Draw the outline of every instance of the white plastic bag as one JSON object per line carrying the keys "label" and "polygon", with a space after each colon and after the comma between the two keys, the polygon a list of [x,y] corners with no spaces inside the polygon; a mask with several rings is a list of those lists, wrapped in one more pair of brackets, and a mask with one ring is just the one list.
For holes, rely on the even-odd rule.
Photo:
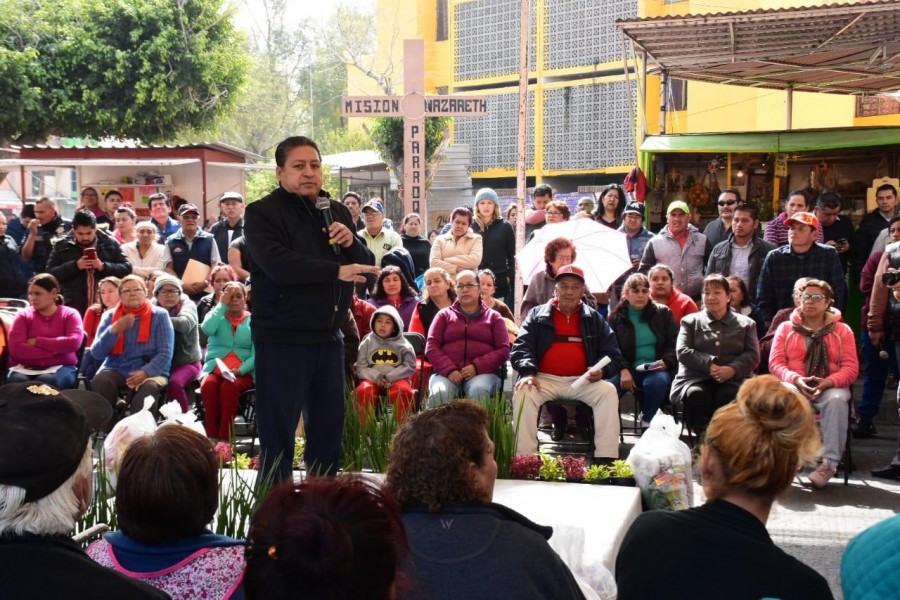
{"label": "white plastic bag", "polygon": [[680,427],[671,416],[658,411],[647,429],[633,447],[626,461],[633,469],[636,482],[642,491],[645,500],[650,509],[679,510],[693,507],[693,486],[690,448],[679,439]]}
{"label": "white plastic bag", "polygon": [[116,424],[104,441],[104,455],[103,462],[109,484],[115,489],[117,478],[117,474],[126,450],[135,439],[142,436],[152,434],[157,428],[156,420],[150,410],[156,398],[147,396],[144,401],[144,406],[141,410],[123,419]]}
{"label": "white plastic bag", "polygon": [[204,425],[198,420],[194,411],[190,408],[187,412],[183,412],[180,405],[177,401],[173,400],[165,404],[160,409],[160,413],[164,420],[159,426],[175,424],[185,426],[203,435],[206,435]]}

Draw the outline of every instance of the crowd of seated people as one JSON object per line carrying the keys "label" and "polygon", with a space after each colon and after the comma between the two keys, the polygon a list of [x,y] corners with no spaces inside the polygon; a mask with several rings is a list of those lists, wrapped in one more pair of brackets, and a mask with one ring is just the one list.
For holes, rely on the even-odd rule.
{"label": "crowd of seated people", "polygon": [[[249,325],[240,320],[247,311],[250,290],[243,289],[244,306],[233,313],[222,305],[222,289],[239,277],[221,252],[241,237],[243,198],[233,193],[220,202],[223,218],[207,232],[201,228],[200,209],[185,200],[174,213],[169,198],[153,196],[150,221],[137,220],[132,208],[113,192],[104,197],[86,188],[72,224],[61,218],[51,200],[39,200],[22,242],[21,259],[45,276],[60,275],[48,291],[30,281],[26,292],[33,305],[14,321],[6,379],[41,378],[62,387],[75,387],[78,374],[120,411],[139,410],[147,396],[154,397],[153,410],[169,399],[187,409],[194,389],[223,421],[209,426],[215,438],[225,438],[235,410],[232,398],[253,387],[251,341],[241,353],[229,348]],[[818,213],[827,218],[835,199],[823,194],[812,213],[791,207],[779,224],[792,232],[781,249],[770,250],[760,236],[758,214],[731,189],[719,196],[719,219],[709,225],[711,256],[672,268],[658,260],[669,252],[668,240],[658,239],[652,252],[645,252],[640,265],[647,277],[632,281],[605,322],[611,329],[622,361],[603,374],[621,393],[641,391],[644,428],[657,410],[670,404],[683,414],[692,431],[700,436],[716,408],[730,401],[743,380],[771,367],[766,354],[774,343],[779,321],[791,313],[783,292],[797,252],[814,252],[817,270],[833,279],[834,257],[848,252],[844,242],[828,244],[830,221],[819,223]],[[355,388],[363,383],[355,363],[370,359],[358,354],[360,344],[371,333],[372,313],[382,305],[398,309],[404,332],[419,332],[427,341],[413,373],[367,392],[392,401],[390,388],[427,389],[428,407],[462,396],[484,399],[496,395],[507,372],[506,362],[520,334],[510,306],[494,294],[515,275],[507,269],[502,285],[492,269],[470,270],[466,267],[494,265],[480,252],[486,224],[501,223],[497,193],[485,187],[475,211],[459,206],[429,257],[430,269],[419,264],[387,266],[354,303],[352,319],[358,335],[347,335],[348,374]],[[557,272],[577,259],[575,243],[561,237],[545,245],[545,269],[526,289],[520,320],[540,306],[552,317],[558,310]],[[205,320],[218,308],[232,327],[231,343],[208,352]],[[52,336],[31,332],[39,319],[54,323],[74,310],[81,318],[80,335]],[[703,234],[684,222],[684,206],[673,202],[666,212],[668,237],[683,231],[700,242]],[[551,223],[568,219],[571,209],[563,200],[544,203],[544,220]],[[562,407],[550,406],[554,441],[564,435],[569,417]],[[726,291],[718,273],[707,273],[696,303],[686,291],[704,268],[729,274]],[[209,267],[206,280],[184,283],[188,257]],[[391,228],[380,203],[370,201],[362,211],[387,232]],[[894,190],[881,186],[879,212],[889,226],[885,210],[897,210]],[[214,359],[238,364],[229,367],[228,393],[222,392],[221,369]],[[588,408],[576,421],[582,431],[597,430]],[[586,287],[580,302],[593,311],[598,300]],[[830,311],[838,311],[845,295],[840,281]],[[418,263],[425,257],[418,234],[405,236],[415,241]],[[681,329],[672,355],[671,324]],[[871,215],[866,221],[868,236],[880,222]],[[64,298],[64,304],[42,302],[47,294]],[[66,338],[62,352],[44,350]],[[421,293],[409,274],[422,273]],[[748,316],[754,324],[755,336],[744,328]],[[421,216],[403,220],[421,224]],[[598,218],[583,210],[582,218]]]}
{"label": "crowd of seated people", "polygon": [[[206,532],[216,503],[208,475],[215,464],[211,441],[229,439],[240,395],[253,387],[254,355],[250,333],[249,292],[229,265],[211,264],[207,279],[190,287],[199,304],[190,299],[170,254],[185,238],[209,240],[200,229],[171,235],[168,272],[154,266],[132,264],[157,251],[167,220],[137,223],[124,205],[105,213],[107,226],[122,222],[120,235],[105,233],[89,192],[65,244],[45,251],[32,239],[30,262],[43,255],[46,269],[27,281],[28,308],[18,312],[10,327],[7,382],[42,382],[63,390],[76,387],[79,369],[108,410],[94,428],[107,429],[128,410],[138,411],[152,395],[154,413],[166,399],[185,407],[198,379],[207,436],[168,426],[135,444],[122,467],[117,505],[121,529],[93,546],[89,555],[101,565],[170,592],[199,589],[249,597],[288,597],[299,576],[331,597],[358,597],[359,584],[372,597],[475,597],[491,588],[491,563],[468,554],[486,523],[500,523],[505,534],[490,541],[515,570],[548,575],[527,580],[553,597],[581,597],[570,571],[546,544],[547,531],[491,504],[496,469],[483,401],[499,392],[509,358],[517,371],[513,404],[521,410],[553,396],[555,382],[588,376],[594,458],[603,463],[618,457],[615,396],[642,390],[644,428],[657,410],[672,405],[699,439],[707,505],[681,517],[640,518],[626,538],[617,563],[621,598],[650,597],[666,576],[647,577],[645,556],[662,532],[694,531],[722,547],[720,579],[752,581],[762,595],[790,594],[786,573],[812,597],[825,596],[821,581],[786,554],[771,551],[763,528],[772,501],[796,475],[798,462],[814,466],[809,482],[821,489],[834,477],[848,434],[850,388],[860,374],[854,335],[838,307],[844,297],[823,277],[792,280],[791,307],[782,298],[790,263],[778,262],[811,245],[823,229],[814,214],[798,211],[785,215],[786,249],[756,261],[772,293],[763,315],[757,305],[758,294],[743,276],[705,273],[696,302],[681,290],[674,271],[660,261],[628,277],[608,320],[596,311],[570,240],[553,240],[542,279],[529,290],[531,305],[518,336],[509,331],[493,273],[453,265],[450,247],[475,246],[471,212],[458,211],[430,269],[424,270],[421,296],[402,268],[387,266],[347,316],[360,331],[354,385],[359,406],[367,407],[384,395],[400,420],[385,489],[350,477],[284,485],[255,516],[247,545]],[[327,534],[347,526],[337,537],[351,556],[360,544],[380,543],[378,576],[321,553],[324,534],[308,535],[311,524],[325,521]],[[893,332],[897,284],[882,282],[882,273],[900,269],[900,251],[888,244],[872,287],[886,298],[870,332]],[[729,539],[751,534],[773,576],[754,579],[725,552]],[[159,473],[193,500],[156,514],[146,506],[163,507],[174,498],[141,493]],[[480,590],[469,590],[457,570],[445,568],[431,551],[438,545],[468,557],[456,565],[469,574],[477,568]],[[367,509],[383,518],[377,540],[357,538],[354,516]],[[528,413],[519,429],[519,451],[535,451],[537,415]],[[425,336],[424,365],[417,364],[402,336],[408,330]],[[452,515],[461,533],[449,549],[439,524]],[[44,201],[36,230],[46,223],[66,231]],[[419,412],[410,399],[417,385],[428,389],[427,408]],[[391,365],[373,356],[388,341],[396,358]],[[827,274],[838,245],[818,244],[815,251],[828,259]],[[114,253],[84,251],[119,242],[125,262]],[[199,210],[188,202],[180,211],[195,228]],[[724,223],[725,239],[737,257],[743,248]],[[763,330],[769,332],[768,360],[759,358]],[[608,368],[592,369],[599,355],[613,359]],[[433,365],[433,376],[414,374],[425,365]],[[791,443],[771,444],[771,431]],[[735,531],[714,528],[726,518]],[[666,566],[674,572],[688,568],[675,561]],[[53,270],[66,276],[66,285],[51,275]],[[732,273],[748,267],[731,261]],[[775,377],[757,375],[765,365]],[[529,557],[515,549],[527,542]],[[550,213],[566,211],[550,202]],[[356,505],[336,506],[349,497]],[[900,476],[888,468],[880,476]]]}

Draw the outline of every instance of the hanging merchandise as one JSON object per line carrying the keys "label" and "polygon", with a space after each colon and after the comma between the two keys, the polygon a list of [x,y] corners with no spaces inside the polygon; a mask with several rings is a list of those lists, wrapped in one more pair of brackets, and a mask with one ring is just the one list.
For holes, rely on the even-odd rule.
{"label": "hanging merchandise", "polygon": [[648,183],[644,174],[639,167],[634,167],[625,178],[623,187],[626,193],[631,195],[631,199],[642,203],[645,201],[649,187]]}

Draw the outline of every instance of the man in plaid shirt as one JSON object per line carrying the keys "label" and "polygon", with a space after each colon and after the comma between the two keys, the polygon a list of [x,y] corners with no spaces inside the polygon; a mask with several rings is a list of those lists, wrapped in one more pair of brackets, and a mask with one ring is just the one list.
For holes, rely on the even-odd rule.
{"label": "man in plaid shirt", "polygon": [[827,281],[833,286],[836,306],[844,306],[846,289],[838,253],[833,247],[815,242],[819,225],[817,217],[809,212],[798,212],[786,220],[785,225],[790,228],[788,245],[773,249],[766,257],[759,276],[757,292],[757,300],[768,326],[776,312],[782,308],[793,306],[793,285],[799,277],[810,277]]}

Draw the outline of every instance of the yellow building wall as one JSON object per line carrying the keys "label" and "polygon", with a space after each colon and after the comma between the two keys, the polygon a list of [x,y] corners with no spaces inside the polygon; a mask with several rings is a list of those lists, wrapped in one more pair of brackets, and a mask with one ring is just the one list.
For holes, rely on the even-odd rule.
{"label": "yellow building wall", "polygon": [[[438,87],[450,86],[452,62],[450,41],[436,41],[437,19],[434,0],[379,0],[376,5],[376,53],[364,63],[375,73],[387,75],[394,93],[401,96],[404,92],[403,71],[403,40],[408,39],[425,39],[425,93],[435,93]],[[359,69],[348,67],[348,95],[384,95],[384,92],[374,80]],[[349,119],[349,127],[363,127],[364,119]]]}
{"label": "yellow building wall", "polygon": [[[389,71],[394,93],[403,94],[403,72],[402,49],[404,39],[415,38],[425,39],[426,65],[426,93],[435,93],[438,88],[447,88],[453,93],[453,15],[454,5],[468,0],[452,0],[448,1],[449,40],[436,42],[437,20],[435,0],[378,0],[376,5],[377,51],[371,62],[373,72]],[[688,82],[686,110],[666,113],[666,133],[686,133],[779,130],[787,128],[786,106],[788,93],[782,91],[693,82]],[[900,125],[900,115],[855,118],[855,99],[849,96],[795,92],[793,98],[793,129],[889,125]],[[719,0],[712,6],[705,0],[668,3],[663,0],[639,0],[638,17],[653,17],[842,4],[856,4],[858,0]],[[646,131],[652,135],[660,132],[660,79],[649,75],[644,102],[645,109],[639,120],[646,119]],[[353,95],[382,95],[382,91],[373,80],[360,71],[350,68],[348,72],[348,94]],[[500,83],[515,84],[515,79],[507,76],[490,80],[466,82],[466,87],[495,86]],[[540,59],[530,75],[538,80],[537,88],[551,87],[541,79],[548,74],[539,69],[542,63]],[[535,18],[540,18],[544,0],[537,0]],[[350,127],[362,127],[364,119],[349,119]],[[536,53],[542,55],[541,32]],[[539,139],[541,126],[538,121],[534,126]],[[554,76],[571,73],[554,72]],[[572,75],[585,69],[574,69]]]}

